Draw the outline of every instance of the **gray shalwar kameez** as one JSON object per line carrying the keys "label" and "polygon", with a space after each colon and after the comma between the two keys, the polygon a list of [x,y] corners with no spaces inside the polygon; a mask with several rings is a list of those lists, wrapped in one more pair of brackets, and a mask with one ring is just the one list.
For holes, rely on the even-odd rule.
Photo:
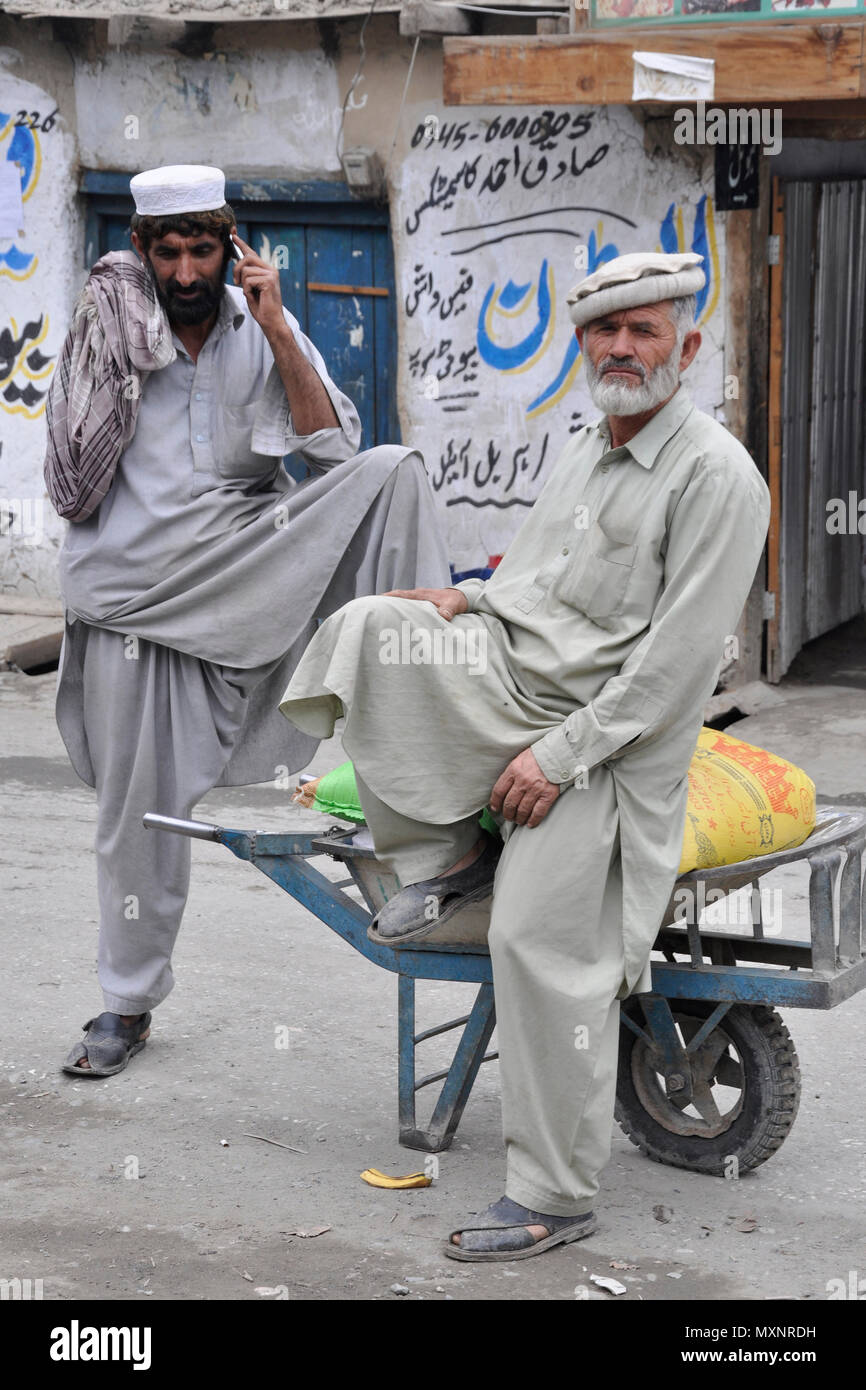
{"label": "gray shalwar kameez", "polygon": [[[423,462],[410,450],[388,445],[356,456],[361,431],[355,407],[330,379],[320,355],[286,311],[297,341],[328,391],[340,425],[302,437],[295,434],[285,390],[262,330],[246,312],[242,291],[228,286],[215,324],[194,363],[175,336],[176,358],[144,381],[135,435],[121,457],[111,488],[93,517],[70,527],[61,556],[61,584],[68,618],[57,696],[57,719],[75,769],[99,794],[96,846],[100,918],[99,973],[107,1011],[138,1014],[158,1004],[172,988],[171,954],[186,899],[191,849],[185,838],[143,830],[141,816],[148,810],[184,817],[211,787],[267,780],[306,765],[317,742],[290,729],[276,705],[317,621],[356,595],[418,584],[447,584],[449,572]],[[302,455],[315,474],[298,487],[284,470],[280,458],[292,450]]]}
{"label": "gray shalwar kameez", "polygon": [[649,955],[677,875],[685,819],[688,768],[727,638],[735,630],[761,554],[769,518],[769,492],[747,452],[721,425],[695,408],[682,387],[626,446],[612,449],[606,420],[576,433],[491,580],[462,583],[471,611],[452,620],[455,628],[476,629],[472,650],[486,649],[486,663],[383,663],[384,633],[405,623],[432,634],[449,626],[430,604],[386,598],[356,600],[321,626],[296,671],[280,708],[299,728],[322,738],[345,711],[344,746],[356,764],[363,807],[380,857],[408,883],[442,872],[477,840],[477,815],[508,762],[528,745],[561,795],[538,827],[509,826],[496,880],[490,935],[499,1033],[509,1197],[531,1209],[564,1216],[590,1211],[609,1150],[616,1073],[618,998],[649,987]]}

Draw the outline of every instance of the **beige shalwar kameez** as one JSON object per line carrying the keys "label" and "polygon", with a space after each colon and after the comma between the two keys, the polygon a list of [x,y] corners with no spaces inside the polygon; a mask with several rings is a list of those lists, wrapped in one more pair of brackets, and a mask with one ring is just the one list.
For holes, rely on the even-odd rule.
{"label": "beige shalwar kameez", "polygon": [[518,535],[490,580],[463,582],[471,611],[454,619],[452,628],[477,629],[471,650],[481,661],[395,662],[388,634],[408,621],[413,631],[435,632],[448,626],[431,604],[382,597],[357,599],[324,622],[300,661],[280,708],[303,731],[323,738],[345,713],[344,746],[356,765],[362,802],[379,856],[408,884],[448,868],[477,838],[477,815],[509,760],[528,745],[561,795],[539,827],[509,826],[496,880],[490,936],[501,1056],[508,1197],[530,1208],[559,1216],[590,1211],[609,1152],[617,1060],[618,998],[650,988],[649,955],[677,875],[685,817],[688,767],[726,643],[737,624],[762,552],[769,519],[769,491],[746,451],[719,423],[695,408],[682,387],[626,446],[611,450],[606,419],[572,437]]}

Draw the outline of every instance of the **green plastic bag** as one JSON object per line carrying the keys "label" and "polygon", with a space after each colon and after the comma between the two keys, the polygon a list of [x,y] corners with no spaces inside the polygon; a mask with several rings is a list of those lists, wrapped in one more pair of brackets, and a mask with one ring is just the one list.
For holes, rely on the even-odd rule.
{"label": "green plastic bag", "polygon": [[319,779],[313,803],[315,810],[360,824],[364,824],[364,817],[359,800],[352,761],[347,761]]}
{"label": "green plastic bag", "polygon": [[[312,805],[317,811],[359,824],[365,823],[356,784],[352,761],[346,761],[319,779]],[[492,835],[499,837],[500,830],[489,809],[485,808],[479,819],[480,826]]]}

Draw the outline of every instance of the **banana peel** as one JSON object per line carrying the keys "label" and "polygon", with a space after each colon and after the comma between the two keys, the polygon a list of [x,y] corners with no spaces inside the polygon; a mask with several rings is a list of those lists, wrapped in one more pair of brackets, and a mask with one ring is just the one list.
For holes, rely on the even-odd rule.
{"label": "banana peel", "polygon": [[403,1190],[427,1187],[432,1185],[432,1178],[421,1172],[414,1173],[404,1176],[392,1177],[373,1168],[369,1168],[361,1173],[361,1178],[371,1186],[394,1190]]}

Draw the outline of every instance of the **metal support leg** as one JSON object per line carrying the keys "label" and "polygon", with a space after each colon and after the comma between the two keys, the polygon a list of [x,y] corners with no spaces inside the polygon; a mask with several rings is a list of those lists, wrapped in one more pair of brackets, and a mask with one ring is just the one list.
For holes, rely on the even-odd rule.
{"label": "metal support leg", "polygon": [[861,939],[861,849],[851,844],[848,848],[847,860],[841,874],[840,895],[840,918],[839,955],[844,964],[849,965],[857,963],[860,959],[866,944]]}
{"label": "metal support leg", "polygon": [[[493,1059],[496,1054],[484,1055],[495,1025],[494,987],[489,983],[481,984],[469,1017],[417,1037],[414,1033],[414,981],[401,976],[399,982],[399,1025],[400,1059],[399,1066],[400,1142],[403,1146],[428,1152],[439,1152],[450,1147],[482,1061]],[[463,1024],[462,1034],[449,1069],[415,1081],[414,1047],[418,1040]],[[439,1080],[445,1080],[427,1130],[417,1129],[415,1119],[415,1092]]]}
{"label": "metal support leg", "polygon": [[405,1143],[404,1134],[415,1133],[415,978],[401,974],[398,977],[398,1114],[400,1142]]}
{"label": "metal support leg", "polygon": [[834,881],[842,858],[840,849],[834,849],[809,856],[810,872],[809,895],[813,970],[816,975],[832,975],[836,969],[835,917],[834,908]]}

